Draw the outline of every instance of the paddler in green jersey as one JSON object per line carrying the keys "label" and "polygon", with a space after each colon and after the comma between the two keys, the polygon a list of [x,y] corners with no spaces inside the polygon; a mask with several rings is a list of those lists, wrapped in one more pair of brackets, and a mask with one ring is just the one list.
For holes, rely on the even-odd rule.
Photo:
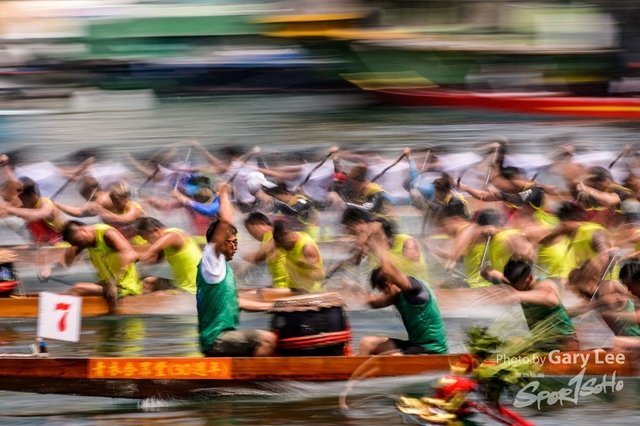
{"label": "paddler in green jersey", "polygon": [[536,345],[536,349],[540,351],[561,350],[569,351],[581,349],[568,313],[558,295],[557,285],[551,280],[541,277],[537,279],[533,276],[530,264],[520,260],[511,260],[504,266],[504,276],[510,285],[505,287],[511,290],[507,299],[520,302],[527,323],[530,330],[535,333],[536,329],[544,329],[542,338]]}
{"label": "paddler in green jersey", "polygon": [[234,274],[228,263],[234,256],[238,248],[237,229],[231,224],[232,210],[228,193],[229,183],[223,183],[220,187],[218,220],[209,227],[206,234],[207,244],[204,249],[202,259],[197,269],[196,284],[197,288],[196,299],[197,304],[199,344],[202,352],[205,356],[222,357],[272,356],[277,338],[274,333],[260,330],[239,330],[239,310],[264,311],[271,308],[272,304],[253,301],[238,297]]}
{"label": "paddler in green jersey", "polygon": [[365,356],[373,355],[395,351],[399,354],[446,354],[448,350],[446,331],[436,300],[427,283],[401,273],[392,263],[386,237],[381,225],[377,225],[377,229],[373,232],[367,242],[368,249],[374,253],[381,267],[372,272],[371,279],[371,285],[373,289],[380,289],[382,294],[369,296],[368,302],[372,308],[379,308],[394,305],[399,312],[408,335],[408,340],[371,336],[363,337],[359,344],[358,355]]}
{"label": "paddler in green jersey", "polygon": [[136,220],[133,225],[138,234],[150,243],[149,249],[140,256],[140,260],[146,262],[156,262],[164,257],[171,268],[173,275],[172,281],[160,277],[150,276],[143,279],[143,290],[145,294],[163,290],[176,290],[192,294],[196,294],[196,280],[197,268],[202,256],[202,251],[194,238],[177,228],[168,228],[155,218],[149,217],[141,217]]}
{"label": "paddler in green jersey", "polygon": [[98,283],[81,282],[74,285],[68,293],[77,296],[104,295],[112,312],[115,308],[118,297],[142,294],[142,286],[134,266],[138,259],[138,255],[127,240],[114,228],[105,224],[88,225],[75,221],[69,221],[62,232],[62,239],[72,245],[66,250],[63,260],[44,270],[40,274],[41,279],[46,280],[50,275],[52,269],[57,266],[68,267],[78,255],[85,249],[89,252],[89,256],[96,270]]}
{"label": "paddler in green jersey", "polygon": [[[363,210],[352,208],[346,208],[342,218],[342,223],[348,233],[356,237],[355,243],[357,251],[351,258],[344,261],[344,263],[350,263],[359,264],[366,251],[366,241],[377,224],[382,224],[386,237],[392,263],[404,274],[418,279],[427,280],[428,276],[427,266],[424,257],[416,240],[409,235],[396,233],[394,224],[390,221],[373,215]],[[369,255],[369,260],[374,270],[379,266],[374,256]]]}

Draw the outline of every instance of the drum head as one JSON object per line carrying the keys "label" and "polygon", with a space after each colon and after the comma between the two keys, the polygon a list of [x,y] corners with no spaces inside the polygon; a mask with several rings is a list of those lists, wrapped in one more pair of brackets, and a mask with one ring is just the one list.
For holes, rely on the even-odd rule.
{"label": "drum head", "polygon": [[273,306],[270,312],[297,312],[313,310],[317,311],[324,308],[341,307],[346,305],[345,301],[336,293],[320,293],[318,294],[313,294],[297,296],[279,299],[273,302]]}

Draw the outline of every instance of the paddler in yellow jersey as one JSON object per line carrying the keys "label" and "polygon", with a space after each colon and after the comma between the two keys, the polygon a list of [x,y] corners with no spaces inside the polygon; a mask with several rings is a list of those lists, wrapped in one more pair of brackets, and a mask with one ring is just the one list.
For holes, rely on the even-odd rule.
{"label": "paddler in yellow jersey", "polygon": [[140,255],[140,260],[146,262],[157,262],[162,255],[170,266],[173,273],[173,281],[154,276],[150,276],[143,279],[143,290],[144,294],[162,290],[177,290],[192,294],[196,294],[196,280],[197,268],[202,256],[202,251],[196,241],[189,235],[177,228],[168,228],[155,218],[149,217],[141,217],[136,220],[133,225],[136,230],[150,245],[147,251]]}
{"label": "paddler in yellow jersey", "polygon": [[135,265],[138,259],[138,255],[127,240],[114,228],[105,224],[88,225],[75,221],[68,221],[62,233],[63,240],[72,245],[66,251],[62,260],[51,267],[41,271],[39,278],[47,281],[53,268],[70,266],[75,258],[85,249],[89,252],[89,256],[96,270],[97,278],[97,283],[87,282],[81,282],[74,285],[68,293],[72,295],[79,296],[100,295],[105,297],[112,313],[115,309],[118,297],[142,294],[142,284],[138,277]]}
{"label": "paddler in yellow jersey", "polygon": [[610,236],[608,231],[602,226],[598,224],[590,222],[584,222],[578,209],[572,202],[562,202],[558,207],[556,214],[561,223],[548,234],[540,243],[545,244],[559,236],[566,236],[571,240],[568,246],[569,254],[567,261],[572,265],[572,269],[583,265],[600,254],[605,252],[611,248]]}
{"label": "paddler in yellow jersey", "polygon": [[464,275],[464,281],[468,286],[473,288],[490,286],[494,284],[481,277],[481,266],[486,240],[485,229],[487,224],[470,221],[466,218],[466,209],[462,203],[450,203],[437,212],[434,222],[442,232],[452,240],[448,250],[439,245],[432,243],[428,243],[429,250],[438,256],[447,260],[447,270],[456,275],[455,268],[457,262],[462,259]]}
{"label": "paddler in yellow jersey", "polygon": [[260,250],[243,258],[250,264],[266,261],[269,272],[272,278],[272,287],[280,289],[293,289],[294,286],[290,279],[286,263],[287,263],[286,254],[284,250],[280,248],[276,248],[273,238],[273,227],[272,223],[266,215],[258,212],[253,212],[248,215],[244,222],[245,227],[249,233],[253,238],[261,243]]}
{"label": "paddler in yellow jersey", "polygon": [[104,190],[96,179],[92,177],[83,177],[80,181],[79,194],[88,202],[82,207],[77,207],[69,206],[54,202],[55,206],[66,214],[77,218],[89,216],[93,216],[93,214],[89,211],[95,209],[92,203],[96,203],[108,210],[113,210],[113,205],[108,191]]}
{"label": "paddler in yellow jersey", "polygon": [[[503,278],[503,273],[505,265],[511,260],[533,261],[535,258],[535,248],[522,231],[518,229],[508,228],[494,228],[485,230],[485,233],[489,235],[483,249],[483,256],[488,263],[481,266],[481,273],[484,278],[495,283],[500,283]],[[489,210],[480,212],[477,219],[480,224],[486,221],[482,218],[483,215],[495,215],[495,213]],[[488,220],[486,225],[492,225]]]}
{"label": "paddler in yellow jersey", "polygon": [[626,200],[633,197],[632,193],[629,189],[617,184],[613,181],[611,173],[603,167],[592,167],[587,170],[587,174],[584,181],[578,183],[575,188],[577,204],[583,208],[586,215],[587,220],[606,226],[617,225],[621,223],[624,219],[622,212],[621,203]]}
{"label": "paddler in yellow jersey", "polygon": [[[490,190],[483,190],[472,188],[461,183],[457,185],[459,189],[468,193],[473,197],[484,202],[503,202],[506,208],[506,213],[505,222],[513,226],[517,226],[522,217],[531,217],[541,226],[549,228],[556,226],[559,222],[555,216],[544,209],[546,191],[541,185],[534,182],[523,181],[519,177],[516,182],[522,182],[522,190],[514,193],[503,191],[494,187],[490,187]],[[504,170],[508,176],[512,176],[508,170],[512,168],[508,168]]]}
{"label": "paddler in yellow jersey", "polygon": [[66,223],[60,210],[55,206],[51,200],[40,196],[38,185],[32,180],[26,177],[18,178],[21,186],[18,190],[18,197],[22,204],[22,207],[15,207],[8,205],[4,205],[0,207],[0,214],[17,216],[25,220],[27,228],[31,233],[36,244],[45,244],[58,245],[62,243],[62,231]]}
{"label": "paddler in yellow jersey", "polygon": [[389,204],[386,198],[384,189],[379,185],[370,181],[365,178],[368,172],[368,167],[364,162],[353,167],[348,174],[348,180],[341,190],[339,194],[343,199],[348,207],[358,208],[376,214],[387,214]]}
{"label": "paddler in yellow jersey", "polygon": [[283,221],[280,220],[273,223],[273,238],[275,247],[284,251],[286,260],[285,265],[293,288],[310,292],[318,292],[322,290],[322,281],[325,276],[325,272],[321,255],[316,243],[309,235],[303,232],[295,232]]}
{"label": "paddler in yellow jersey", "polygon": [[[426,281],[428,280],[428,271],[424,257],[416,240],[409,235],[396,233],[392,222],[372,215],[365,211],[349,207],[344,213],[341,221],[348,233],[356,237],[355,243],[357,252],[350,258],[350,262],[358,265],[367,250],[365,244],[372,231],[381,225],[387,238],[390,259],[395,267],[405,274]],[[369,260],[373,269],[379,265],[373,256],[369,254]]]}

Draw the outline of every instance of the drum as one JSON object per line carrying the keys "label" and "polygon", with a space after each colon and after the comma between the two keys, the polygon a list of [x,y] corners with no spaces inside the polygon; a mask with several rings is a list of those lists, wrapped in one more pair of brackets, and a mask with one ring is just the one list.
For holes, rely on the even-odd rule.
{"label": "drum", "polygon": [[277,352],[279,356],[332,356],[351,355],[351,331],[344,310],[345,302],[337,293],[324,293],[322,294],[312,294],[279,299],[274,302],[270,311],[273,315],[272,330],[278,335]]}

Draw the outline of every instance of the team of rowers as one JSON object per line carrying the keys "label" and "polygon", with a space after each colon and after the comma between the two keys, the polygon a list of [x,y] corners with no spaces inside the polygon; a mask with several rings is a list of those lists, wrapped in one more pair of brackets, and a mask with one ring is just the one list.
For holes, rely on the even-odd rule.
{"label": "team of rowers", "polygon": [[[272,304],[238,296],[234,271],[229,265],[238,248],[237,212],[242,212],[245,230],[261,244],[257,251],[243,254],[247,264],[266,262],[274,290],[288,288],[304,294],[322,291],[327,278],[346,265],[358,265],[366,258],[371,268],[368,302],[373,309],[394,305],[402,317],[408,340],[368,336],[359,342],[358,355],[394,352],[400,354],[447,353],[446,331],[433,293],[427,283],[429,277],[421,242],[408,235],[395,232],[394,205],[414,205],[431,224],[431,237],[421,241],[431,253],[444,259],[447,269],[468,287],[494,286],[505,301],[520,302],[529,328],[546,327],[539,349],[579,350],[580,346],[570,317],[596,309],[615,335],[614,348],[624,350],[640,348],[640,330],[635,302],[640,296],[640,232],[630,208],[640,193],[640,182],[633,172],[634,157],[628,148],[620,155],[629,173],[624,185],[616,183],[607,167],[586,167],[571,160],[576,150],[569,146],[557,150],[543,172],[562,176],[567,191],[526,178],[521,170],[504,164],[509,144],[503,140],[481,148],[486,158],[475,167],[487,176],[482,189],[469,186],[459,177],[457,181],[443,171],[436,179],[425,178],[444,169],[444,156],[438,156],[432,147],[414,153],[407,147],[398,161],[407,159],[409,175],[401,182],[409,197],[392,196],[374,181],[390,167],[372,178],[370,171],[374,156],[341,152],[332,147],[322,161],[309,168],[290,166],[269,169],[262,164],[245,167],[249,158],[260,152],[256,148],[225,163],[195,142],[219,180],[212,185],[200,170],[164,163],[151,166],[136,162],[136,168],[157,183],[179,169],[183,176],[169,183],[171,200],[144,197],[140,201],[158,209],[185,208],[193,222],[191,233],[166,226],[157,219],[147,216],[125,182],[114,182],[104,189],[97,179],[84,175],[85,163],[68,173],[87,202],[81,207],[63,205],[40,195],[37,183],[25,176],[15,177],[8,157],[0,158],[4,176],[0,216],[14,215],[23,219],[37,244],[68,245],[63,259],[38,274],[45,281],[56,268],[68,267],[85,248],[96,270],[97,282],[75,284],[69,292],[75,295],[104,295],[112,308],[120,297],[160,291],[180,291],[196,294],[201,351],[208,356],[269,356],[275,351],[276,335],[269,331],[238,329],[238,310],[267,311]],[[340,211],[343,238],[353,242],[353,255],[326,270],[316,241],[319,237],[319,209]],[[136,269],[136,262],[156,262],[164,258],[173,270],[173,281],[150,275],[141,280]],[[565,287],[582,296],[584,304],[567,310],[559,297]],[[104,223],[89,225],[65,217],[99,216]],[[478,200],[473,215],[461,191]],[[619,248],[636,245],[630,254],[623,257]],[[204,250],[191,234],[204,235]],[[322,174],[322,179],[311,180],[314,173]],[[346,168],[345,160],[355,164]]]}

